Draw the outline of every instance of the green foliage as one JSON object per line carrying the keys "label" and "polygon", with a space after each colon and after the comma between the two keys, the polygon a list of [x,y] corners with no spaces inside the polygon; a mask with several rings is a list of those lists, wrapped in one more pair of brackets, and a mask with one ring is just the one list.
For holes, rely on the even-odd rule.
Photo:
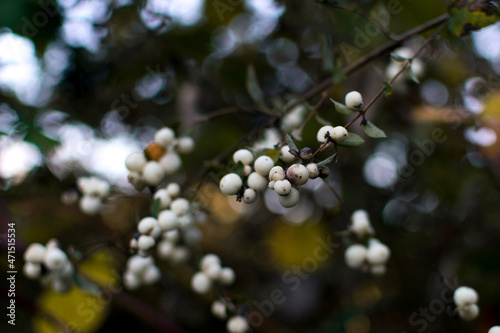
{"label": "green foliage", "polygon": [[450,4],[449,9],[450,16],[449,29],[452,32],[457,36],[467,36],[471,31],[475,31],[481,29],[497,22],[500,17],[498,10],[490,1],[478,0],[455,0]]}
{"label": "green foliage", "polygon": [[373,138],[383,138],[387,137],[384,131],[379,128],[376,126],[371,122],[366,120],[366,121],[363,122],[362,128],[366,135]]}
{"label": "green foliage", "polygon": [[349,131],[347,138],[343,141],[339,141],[336,143],[340,146],[347,147],[356,147],[362,145],[365,141],[358,135],[354,133],[350,132]]}
{"label": "green foliage", "polygon": [[356,113],[357,111],[346,107],[346,106],[332,99],[330,99],[333,104],[334,102],[335,108],[335,110],[339,113],[345,115],[352,115]]}

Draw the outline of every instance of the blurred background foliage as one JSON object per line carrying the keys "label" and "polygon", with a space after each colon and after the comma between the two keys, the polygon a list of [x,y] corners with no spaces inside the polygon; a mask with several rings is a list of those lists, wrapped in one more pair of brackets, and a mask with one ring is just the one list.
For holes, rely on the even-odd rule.
{"label": "blurred background foliage", "polygon": [[[448,1],[380,0],[376,1],[168,0],[2,0],[0,14],[0,137],[1,214],[3,233],[9,222],[16,222],[17,266],[21,267],[21,253],[28,244],[58,238],[64,248],[86,257],[80,267],[91,279],[101,279],[101,285],[119,280],[137,218],[149,215],[151,202],[147,193],[136,194],[127,182],[124,158],[146,146],[158,128],[167,125],[194,136],[197,144],[196,152],[184,158],[184,170],[173,181],[188,183],[199,169],[272,118],[257,109],[246,87],[247,67],[252,64],[266,104],[279,112],[290,101],[297,100],[325,78],[340,80],[329,96],[340,102],[350,90],[360,91],[367,102],[383,85],[390,56],[385,53],[349,77],[341,78],[340,70],[396,36],[447,12]],[[393,250],[386,276],[378,277],[346,269],[342,252],[349,239],[335,238],[340,247],[292,292],[281,275],[313,254],[318,241],[345,229],[348,222],[328,188],[312,188],[305,192],[299,208],[290,213],[275,210],[263,199],[249,209],[217,192],[218,173],[214,171],[186,191],[210,210],[200,251],[216,253],[237,272],[237,283],[225,292],[252,308],[252,301],[265,301],[273,289],[284,289],[287,299],[255,332],[416,332],[422,325],[412,325],[411,315],[438,299],[449,281],[474,287],[480,294],[481,318],[469,324],[445,310],[426,322],[425,332],[486,332],[489,327],[500,324],[500,187],[500,144],[497,139],[500,129],[500,26],[496,24],[460,39],[447,30],[420,55],[425,67],[418,85],[405,78],[396,82],[392,96],[378,101],[366,116],[389,136],[379,141],[365,137],[357,123],[349,128],[365,138],[366,143],[357,149],[340,148],[338,164],[333,165],[329,181],[341,194],[347,210],[367,209],[379,238]],[[194,260],[186,267],[161,266],[165,273],[160,284],[128,293],[116,292],[93,308],[89,301],[98,297],[78,289],[58,296],[17,274],[17,326],[11,327],[2,319],[1,332],[57,332],[58,320],[66,322],[75,332],[154,331],[130,305],[130,296],[158,313],[186,332],[223,332],[225,324],[209,315],[210,298],[197,297],[189,288],[189,279],[194,270]],[[111,182],[115,191],[99,217],[84,217],[76,205],[65,204],[76,192],[76,177],[95,174]],[[298,146],[317,148],[316,132],[323,122],[346,124],[350,118],[336,113],[332,104],[327,101],[305,127]],[[403,44],[416,50],[431,33],[426,31]],[[233,107],[238,111],[212,118],[213,111]],[[435,142],[432,132],[441,129],[443,142]],[[89,313],[74,315],[81,303]],[[374,21],[384,32],[371,30]],[[262,130],[255,139],[264,140],[266,135]],[[6,258],[6,246],[2,240],[2,254]],[[308,100],[314,106],[318,97]]]}

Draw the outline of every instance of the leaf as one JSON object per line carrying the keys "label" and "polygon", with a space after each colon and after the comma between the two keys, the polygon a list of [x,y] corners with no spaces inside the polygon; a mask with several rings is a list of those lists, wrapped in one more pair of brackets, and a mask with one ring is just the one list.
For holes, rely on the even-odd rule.
{"label": "leaf", "polygon": [[499,20],[500,16],[498,10],[493,3],[489,1],[477,0],[455,0],[450,5],[448,10],[450,15],[450,19],[448,27],[451,32],[458,36],[462,37],[467,35],[472,31],[476,31],[495,23]]}
{"label": "leaf", "polygon": [[384,84],[386,87],[384,91],[384,96],[388,96],[392,94],[393,92],[393,87],[389,82],[385,81],[384,80]]}
{"label": "leaf", "polygon": [[275,162],[273,163],[277,163],[279,159],[280,153],[280,149],[271,149],[264,155],[269,157]]}
{"label": "leaf", "polygon": [[337,145],[347,147],[354,147],[362,145],[364,142],[364,140],[358,135],[354,133],[350,132],[349,131],[347,138],[343,141],[337,141]]}
{"label": "leaf", "polygon": [[327,72],[332,73],[334,69],[333,58],[329,43],[327,38],[323,35],[320,39],[321,39],[321,52],[322,56],[323,70]]}
{"label": "leaf", "polygon": [[332,125],[332,123],[318,115],[319,114],[315,113],[315,118],[319,124],[323,125],[324,126],[328,125]]}
{"label": "leaf", "polygon": [[376,138],[385,138],[387,137],[384,131],[380,129],[371,122],[370,121],[366,121],[363,125],[363,130],[369,137]]}
{"label": "leaf", "polygon": [[246,87],[252,99],[256,104],[259,109],[260,110],[268,114],[272,114],[271,110],[267,107],[264,101],[264,96],[258,82],[256,73],[254,67],[250,64],[247,69]]}
{"label": "leaf", "polygon": [[153,203],[151,208],[151,212],[152,216],[156,218],[158,215],[160,210],[161,202],[160,198],[156,198]]}
{"label": "leaf", "polygon": [[333,72],[332,79],[332,83],[335,84],[339,83],[340,81],[344,80],[345,76],[342,70],[342,68],[341,66],[337,66],[334,70]]}
{"label": "leaf", "polygon": [[60,142],[56,140],[54,140],[44,135],[39,131],[36,129],[32,127],[30,127],[24,139],[24,140],[32,143],[36,145],[43,153],[47,153],[48,152]]}
{"label": "leaf", "polygon": [[408,60],[407,58],[395,53],[391,53],[391,58],[395,60],[397,62],[404,62]]}
{"label": "leaf", "polygon": [[324,160],[320,162],[316,163],[318,167],[321,167],[326,165],[333,161],[336,158],[337,154],[337,153],[334,154]]}
{"label": "leaf", "polygon": [[356,111],[348,108],[344,105],[335,101],[336,100],[330,99],[335,106],[336,111],[342,114],[347,115],[352,115],[356,113]]}
{"label": "leaf", "polygon": [[245,167],[245,165],[240,161],[238,161],[235,166],[235,170],[233,172],[237,174],[241,175]]}
{"label": "leaf", "polygon": [[290,135],[287,134],[286,137],[286,142],[289,147],[289,149],[296,149],[298,151],[297,147],[293,140],[290,136]]}
{"label": "leaf", "polygon": [[420,82],[413,70],[412,69],[410,65],[407,70],[408,72],[408,74],[411,80],[418,84],[420,84]]}

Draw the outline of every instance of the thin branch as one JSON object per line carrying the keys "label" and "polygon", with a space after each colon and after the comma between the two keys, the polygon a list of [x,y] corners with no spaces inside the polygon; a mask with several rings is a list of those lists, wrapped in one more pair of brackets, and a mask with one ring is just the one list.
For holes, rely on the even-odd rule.
{"label": "thin branch", "polygon": [[227,108],[222,108],[211,112],[205,115],[199,117],[189,124],[182,127],[180,131],[181,134],[184,133],[193,127],[199,124],[207,121],[213,118],[215,118],[221,116],[230,114],[234,114],[240,112],[254,113],[258,111],[251,109],[247,109],[239,107],[225,107]]}

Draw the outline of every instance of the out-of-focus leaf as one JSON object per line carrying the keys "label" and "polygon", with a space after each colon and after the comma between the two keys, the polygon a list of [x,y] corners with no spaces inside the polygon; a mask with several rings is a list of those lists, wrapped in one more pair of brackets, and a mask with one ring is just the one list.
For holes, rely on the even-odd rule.
{"label": "out-of-focus leaf", "polygon": [[151,212],[152,216],[156,218],[158,216],[160,209],[161,205],[161,201],[160,198],[156,198],[158,199],[155,199],[151,207]]}
{"label": "out-of-focus leaf", "polygon": [[391,58],[395,60],[397,62],[403,62],[407,60],[407,58],[400,55],[396,53],[391,53]]}
{"label": "out-of-focus leaf", "polygon": [[466,36],[472,31],[479,30],[497,22],[500,17],[498,10],[494,4],[490,1],[478,0],[454,0],[449,7],[450,19],[448,29],[457,36]]}
{"label": "out-of-focus leaf", "polygon": [[280,149],[270,149],[265,155],[271,158],[276,164],[279,159],[280,153]]}
{"label": "out-of-focus leaf", "polygon": [[352,115],[356,113],[356,111],[348,108],[344,105],[335,101],[336,100],[330,99],[335,106],[336,111],[342,114],[347,115]]}
{"label": "out-of-focus leaf", "polygon": [[332,73],[334,68],[333,58],[330,46],[328,40],[326,36],[322,35],[320,39],[321,39],[321,52],[322,56],[323,70],[327,72]]}
{"label": "out-of-focus leaf", "polygon": [[286,137],[286,142],[290,149],[294,149],[298,150],[296,145],[290,135],[287,134]]}
{"label": "out-of-focus leaf", "polygon": [[260,111],[262,111],[268,114],[272,114],[271,110],[267,107],[264,101],[264,96],[258,82],[256,73],[254,67],[250,64],[247,69],[247,73],[246,84],[247,90],[253,100],[256,104]]}
{"label": "out-of-focus leaf", "polygon": [[58,144],[59,142],[50,138],[49,138],[41,133],[36,129],[32,127],[30,127],[26,135],[24,140],[30,142],[34,144],[45,154]]}
{"label": "out-of-focus leaf", "polygon": [[331,125],[333,124],[329,121],[320,116],[316,113],[315,115],[315,119],[316,119],[318,123],[325,126],[326,125]]}
{"label": "out-of-focus leaf", "polygon": [[364,140],[358,135],[354,133],[350,132],[349,132],[347,137],[346,140],[342,141],[338,141],[337,143],[339,146],[350,147],[354,147],[362,145],[364,142]]}
{"label": "out-of-focus leaf", "polygon": [[408,72],[408,74],[411,80],[418,84],[420,84],[420,82],[413,70],[412,69],[410,65],[407,70]]}
{"label": "out-of-focus leaf", "polygon": [[324,160],[320,162],[316,163],[318,167],[324,166],[328,164],[334,160],[336,158],[337,154],[336,153],[332,155]]}
{"label": "out-of-focus leaf", "polygon": [[385,81],[384,80],[384,84],[386,87],[384,91],[384,95],[385,97],[390,96],[393,92],[393,87],[389,82]]}
{"label": "out-of-focus leaf", "polygon": [[375,138],[383,138],[387,137],[384,131],[379,128],[369,121],[367,121],[361,126],[363,127],[363,131],[370,137]]}

